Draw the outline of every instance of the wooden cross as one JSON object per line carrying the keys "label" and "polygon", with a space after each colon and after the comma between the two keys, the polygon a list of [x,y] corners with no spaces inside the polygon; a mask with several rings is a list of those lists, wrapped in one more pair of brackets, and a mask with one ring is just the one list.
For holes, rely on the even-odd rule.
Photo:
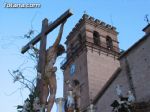
{"label": "wooden cross", "polygon": [[[67,19],[72,15],[72,12],[69,10],[68,10],[64,13],[52,23],[50,24],[48,24],[48,19],[45,18],[42,22],[42,28],[41,33],[40,33],[33,39],[22,48],[21,53],[23,54],[27,51],[29,50],[31,45],[35,45],[36,43],[40,42],[39,57],[39,59],[37,71],[39,73],[41,73],[42,77],[45,73],[43,72],[45,72],[45,68],[46,56],[46,48],[47,34],[49,33],[59,25]],[[38,89],[38,85],[40,89],[39,82],[40,84],[40,80],[38,80],[37,83],[37,87]]]}

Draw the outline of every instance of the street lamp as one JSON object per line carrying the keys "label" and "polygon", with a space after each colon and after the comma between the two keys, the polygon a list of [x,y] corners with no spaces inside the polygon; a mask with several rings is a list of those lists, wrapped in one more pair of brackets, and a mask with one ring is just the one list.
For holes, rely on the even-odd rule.
{"label": "street lamp", "polygon": [[65,100],[64,98],[56,98],[55,103],[56,101],[57,108],[57,112],[65,112],[64,108]]}

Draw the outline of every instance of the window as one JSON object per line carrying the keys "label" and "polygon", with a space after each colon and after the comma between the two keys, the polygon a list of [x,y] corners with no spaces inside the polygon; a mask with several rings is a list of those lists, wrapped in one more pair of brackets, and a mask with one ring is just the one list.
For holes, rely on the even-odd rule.
{"label": "window", "polygon": [[76,79],[74,79],[73,82],[75,86],[81,85],[80,84],[80,82]]}
{"label": "window", "polygon": [[100,44],[100,36],[98,32],[96,31],[94,31],[93,34],[93,38],[94,44],[99,46]]}
{"label": "window", "polygon": [[109,49],[113,49],[113,45],[112,38],[108,36],[107,35],[106,40],[107,48]]}

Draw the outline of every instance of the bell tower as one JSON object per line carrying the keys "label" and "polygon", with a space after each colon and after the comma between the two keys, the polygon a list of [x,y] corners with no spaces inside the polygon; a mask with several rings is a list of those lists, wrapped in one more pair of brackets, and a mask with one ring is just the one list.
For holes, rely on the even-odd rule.
{"label": "bell tower", "polygon": [[63,70],[64,78],[64,97],[68,96],[67,95],[68,87],[66,83],[68,81],[74,81],[78,82],[80,89],[78,89],[79,99],[78,105],[82,111],[83,110],[86,109],[89,105],[91,100],[95,98],[97,96],[98,92],[102,90],[102,89],[115,71],[120,65],[120,64],[117,58],[119,57],[120,53],[119,47],[118,44],[118,37],[117,39],[118,32],[117,32],[115,27],[112,26],[90,16],[86,14],[85,13],[69,34],[65,43],[67,48],[67,55],[61,66]]}

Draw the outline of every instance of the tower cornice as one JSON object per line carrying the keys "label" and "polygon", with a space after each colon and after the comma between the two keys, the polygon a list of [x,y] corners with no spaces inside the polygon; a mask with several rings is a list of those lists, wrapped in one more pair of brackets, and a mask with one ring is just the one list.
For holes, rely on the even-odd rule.
{"label": "tower cornice", "polygon": [[81,18],[72,30],[68,35],[66,38],[67,38],[67,40],[65,43],[66,45],[67,41],[69,41],[71,38],[71,37],[75,37],[73,36],[75,35],[78,30],[79,32],[79,30],[83,25],[84,24],[89,24],[95,26],[95,27],[103,29],[104,31],[111,32],[111,33],[116,35],[119,33],[116,31],[116,27],[113,26],[109,24],[107,24],[104,22],[98,19],[96,19],[93,17],[86,14],[83,14],[82,18]]}

